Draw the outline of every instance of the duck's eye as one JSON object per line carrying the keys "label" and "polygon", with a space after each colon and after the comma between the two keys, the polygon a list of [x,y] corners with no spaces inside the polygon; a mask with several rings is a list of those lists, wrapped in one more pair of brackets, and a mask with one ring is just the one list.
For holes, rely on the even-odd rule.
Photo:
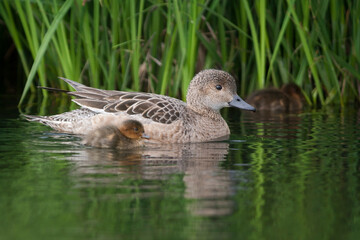
{"label": "duck's eye", "polygon": [[222,86],[220,85],[216,85],[216,89],[219,90],[223,89],[222,88]]}
{"label": "duck's eye", "polygon": [[138,128],[135,127],[133,130],[136,132],[138,132]]}

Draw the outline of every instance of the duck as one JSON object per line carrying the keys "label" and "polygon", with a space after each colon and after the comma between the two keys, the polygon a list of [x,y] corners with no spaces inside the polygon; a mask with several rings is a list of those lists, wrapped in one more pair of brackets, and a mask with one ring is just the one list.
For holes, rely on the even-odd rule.
{"label": "duck", "polygon": [[101,126],[89,132],[84,136],[83,143],[85,145],[100,148],[127,149],[132,148],[139,147],[143,145],[143,140],[149,138],[145,133],[143,125],[139,121],[128,119],[117,125],[113,124]]}
{"label": "duck", "polygon": [[65,78],[59,78],[73,87],[76,91],[65,92],[69,95],[75,97],[72,101],[79,105],[79,109],[51,116],[41,116],[25,115],[26,120],[39,122],[61,132],[76,134],[85,134],[99,126],[129,118],[139,121],[143,126],[146,133],[153,142],[174,143],[203,142],[229,138],[230,131],[226,122],[220,114],[220,110],[225,107],[232,107],[249,111],[257,111],[254,107],[244,101],[237,93],[236,81],[230,74],[222,70],[206,69],[196,74],[190,82],[188,88],[185,102],[181,100],[167,96],[151,93],[95,89]]}
{"label": "duck", "polygon": [[260,112],[279,112],[277,113],[296,112],[300,111],[304,108],[305,99],[299,86],[294,83],[287,83],[281,87],[281,89],[274,88],[270,88],[264,89],[257,91],[252,94],[246,99],[247,103],[253,105]]}

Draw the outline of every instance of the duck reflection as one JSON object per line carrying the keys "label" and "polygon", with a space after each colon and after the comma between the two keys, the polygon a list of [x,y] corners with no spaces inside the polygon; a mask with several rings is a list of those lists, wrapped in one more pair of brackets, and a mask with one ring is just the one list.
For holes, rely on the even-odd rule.
{"label": "duck reflection", "polygon": [[183,180],[186,186],[185,197],[189,199],[196,199],[200,200],[189,206],[190,211],[196,215],[207,216],[226,215],[231,213],[233,210],[233,202],[229,197],[233,194],[234,186],[230,179],[229,172],[224,170],[219,167],[219,163],[225,160],[225,158],[228,153],[229,143],[204,143],[202,144],[190,145],[188,150],[192,153],[197,153],[183,161],[186,163],[184,170],[185,175]]}
{"label": "duck reflection", "polygon": [[[210,142],[208,143],[182,144],[161,145],[153,144],[149,144],[144,148],[140,149],[116,150],[93,148],[80,149],[77,154],[73,155],[70,159],[76,163],[75,175],[80,176],[81,180],[78,187],[89,187],[89,185],[109,184],[114,183],[114,179],[110,176],[122,176],[122,178],[140,178],[143,180],[166,180],[175,174],[183,174],[183,180],[185,187],[184,198],[196,201],[189,201],[188,209],[193,214],[203,216],[216,216],[229,214],[233,212],[233,202],[231,199],[234,187],[228,172],[220,167],[221,162],[225,161],[229,150],[229,144],[226,142]],[[161,192],[160,186],[153,188],[155,194],[156,191]]]}
{"label": "duck reflection", "polygon": [[301,127],[303,115],[296,114],[292,113],[288,113],[280,112],[282,113],[266,112],[258,112],[252,114],[244,113],[241,118],[241,122],[247,125],[245,130],[247,135],[255,136],[265,138],[270,138],[293,139],[298,138],[301,131]]}

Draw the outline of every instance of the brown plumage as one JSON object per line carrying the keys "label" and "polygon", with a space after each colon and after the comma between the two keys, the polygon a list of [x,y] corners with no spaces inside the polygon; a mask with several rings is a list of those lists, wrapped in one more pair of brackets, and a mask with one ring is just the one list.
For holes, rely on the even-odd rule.
{"label": "brown plumage", "polygon": [[83,143],[90,146],[102,148],[113,148],[124,149],[138,147],[142,145],[144,138],[148,138],[145,134],[143,125],[139,122],[135,120],[126,120],[121,123],[117,125],[105,125],[95,129],[87,133],[84,137]]}
{"label": "brown plumage", "polygon": [[248,97],[246,101],[250,104],[254,106],[259,112],[263,111],[274,112],[294,112],[302,110],[304,106],[305,100],[300,88],[294,83],[285,84],[281,89],[272,88],[264,89],[255,92]]}
{"label": "brown plumage", "polygon": [[107,125],[130,118],[138,121],[142,123],[147,134],[153,141],[168,142],[197,142],[208,141],[228,136],[230,132],[227,124],[220,114],[220,108],[231,106],[247,110],[255,111],[255,109],[240,98],[236,92],[236,86],[234,78],[228,73],[219,70],[209,69],[198,73],[192,80],[189,85],[187,96],[187,103],[171,97],[151,93],[133,92],[129,92],[95,89],[67,79],[61,78],[72,86],[76,91],[66,93],[77,98],[72,100],[80,105],[80,109],[65,113],[51,116],[26,116],[29,120],[43,123],[59,131],[78,134],[85,134],[101,125]]}

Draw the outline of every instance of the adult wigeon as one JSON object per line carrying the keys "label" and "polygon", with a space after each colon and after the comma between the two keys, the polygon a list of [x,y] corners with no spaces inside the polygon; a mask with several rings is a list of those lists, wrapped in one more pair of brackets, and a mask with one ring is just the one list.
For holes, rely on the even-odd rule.
{"label": "adult wigeon", "polygon": [[255,112],[255,108],[248,104],[238,96],[235,80],[229,73],[220,70],[208,69],[200,72],[191,80],[187,92],[186,103],[178,99],[166,96],[151,93],[104,90],[92,88],[65,78],[61,78],[77,91],[66,93],[77,98],[73,100],[77,104],[82,108],[56,115],[48,116],[26,116],[28,120],[42,123],[49,126],[58,131],[76,134],[85,134],[93,130],[99,126],[112,124],[115,121],[120,121],[127,118],[133,119],[139,121],[144,127],[146,133],[152,141],[156,141],[172,143],[202,142],[225,138],[229,136],[230,132],[228,125],[221,115],[220,110],[225,107],[234,107]]}

